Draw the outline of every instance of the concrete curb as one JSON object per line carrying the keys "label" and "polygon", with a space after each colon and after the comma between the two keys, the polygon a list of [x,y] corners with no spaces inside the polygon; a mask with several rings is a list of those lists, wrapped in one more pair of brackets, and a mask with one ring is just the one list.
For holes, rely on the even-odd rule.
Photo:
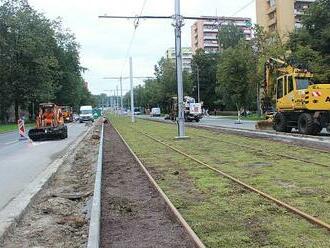
{"label": "concrete curb", "polygon": [[205,248],[205,246],[199,238],[183,217],[164,192],[153,178],[141,161],[134,152],[128,144],[124,138],[114,126],[113,127],[121,139],[135,159],[140,166],[141,168],[148,178],[149,181],[164,200],[167,205],[181,225],[186,231],[196,246],[196,247],[201,248]]}
{"label": "concrete curb", "polygon": [[80,143],[94,127],[94,125],[85,130],[87,131],[73,143],[68,150],[62,157],[57,159],[48,166],[44,171],[40,173],[36,179],[32,182],[1,211],[0,212],[0,247],[4,240],[6,235],[10,232],[14,230],[17,224],[21,219],[30,206],[33,202],[38,193],[48,184],[55,174],[59,168],[65,161],[68,156],[77,148]]}
{"label": "concrete curb", "polygon": [[100,239],[100,233],[101,211],[101,191],[102,175],[103,153],[103,144],[104,128],[104,124],[102,124],[102,129],[100,137],[101,137],[100,141],[98,157],[96,171],[94,190],[92,206],[90,222],[89,229],[89,234],[87,247],[90,248],[97,248],[99,247]]}

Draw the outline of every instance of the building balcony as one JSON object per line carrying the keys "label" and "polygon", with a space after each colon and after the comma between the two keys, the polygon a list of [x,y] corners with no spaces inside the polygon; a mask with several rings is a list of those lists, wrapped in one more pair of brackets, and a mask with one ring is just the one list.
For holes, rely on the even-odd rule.
{"label": "building balcony", "polygon": [[203,47],[208,48],[217,48],[220,46],[216,43],[217,44],[210,44],[208,43],[203,45],[205,46]]}
{"label": "building balcony", "polygon": [[296,2],[307,3],[312,3],[316,1],[317,0],[296,0]]}
{"label": "building balcony", "polygon": [[299,10],[295,9],[294,11],[294,15],[297,16],[299,16],[304,15],[304,11],[303,10]]}
{"label": "building balcony", "polygon": [[216,32],[217,33],[218,32],[218,28],[214,27],[216,28],[208,28],[204,27],[203,32],[206,33],[206,32],[215,33]]}
{"label": "building balcony", "polygon": [[273,18],[268,20],[267,24],[269,25],[267,26],[271,26],[276,24],[277,22],[277,18],[275,17]]}
{"label": "building balcony", "polygon": [[204,40],[217,40],[217,36],[204,36]]}
{"label": "building balcony", "polygon": [[269,7],[269,8],[266,12],[266,14],[269,14],[267,15],[271,14],[276,11],[276,6],[272,6],[274,7]]}

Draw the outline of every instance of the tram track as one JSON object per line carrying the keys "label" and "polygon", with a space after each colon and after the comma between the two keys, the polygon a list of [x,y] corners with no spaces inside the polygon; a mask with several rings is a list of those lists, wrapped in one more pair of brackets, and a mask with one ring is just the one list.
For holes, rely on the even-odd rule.
{"label": "tram track", "polygon": [[255,193],[268,200],[276,204],[281,207],[286,209],[295,214],[300,216],[306,220],[318,226],[326,229],[330,232],[330,224],[327,223],[303,211],[280,200],[273,196],[254,187],[229,174],[210,165],[204,162],[173,146],[168,144],[165,142],[149,134],[139,130],[134,129],[134,131],[164,146],[201,165],[209,169],[214,172],[215,172],[250,191]]}
{"label": "tram track", "polygon": [[305,159],[296,157],[291,155],[287,155],[282,153],[273,152],[266,149],[264,149],[251,146],[253,145],[242,144],[240,143],[227,141],[216,138],[203,135],[196,135],[196,137],[212,140],[222,143],[231,145],[235,147],[246,148],[248,152],[249,151],[256,151],[264,154],[265,155],[273,155],[288,159],[297,161],[309,164],[313,164],[318,166],[325,167],[329,168],[330,166],[329,164],[325,164],[318,162]]}
{"label": "tram track", "polygon": [[105,137],[102,186],[102,208],[101,212],[102,216],[101,229],[101,247],[187,247],[205,248],[204,245],[155,181],[147,169],[126,142],[123,137],[114,126],[110,125],[105,128]]}

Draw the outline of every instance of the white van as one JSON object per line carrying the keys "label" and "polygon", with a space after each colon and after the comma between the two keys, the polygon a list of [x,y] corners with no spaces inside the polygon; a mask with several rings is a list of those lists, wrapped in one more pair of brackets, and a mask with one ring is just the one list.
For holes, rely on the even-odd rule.
{"label": "white van", "polygon": [[160,108],[152,108],[150,114],[152,117],[160,117],[161,116],[161,112]]}
{"label": "white van", "polygon": [[91,121],[94,122],[92,107],[93,106],[81,106],[80,109],[80,123],[87,121]]}

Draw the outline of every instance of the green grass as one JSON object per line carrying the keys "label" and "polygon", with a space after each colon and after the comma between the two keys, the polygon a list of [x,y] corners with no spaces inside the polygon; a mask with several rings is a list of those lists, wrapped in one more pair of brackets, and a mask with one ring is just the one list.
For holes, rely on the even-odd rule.
{"label": "green grass", "polygon": [[[17,124],[0,124],[0,133],[4,133],[18,130],[18,128]],[[25,125],[26,128],[32,127],[35,125],[31,123]]]}
{"label": "green grass", "polygon": [[[148,121],[138,119],[134,125],[130,124],[128,119],[110,116],[113,122],[171,200],[207,247],[327,247],[330,241],[329,233],[324,229],[316,227],[305,220],[250,192],[202,166],[134,131],[142,130],[191,155],[248,183],[329,223],[330,219],[330,169],[310,164],[287,159],[272,155],[266,155],[220,142],[222,140],[263,147],[270,151],[282,152],[319,162],[329,163],[330,157],[329,153],[320,153],[310,150],[272,142],[252,139],[231,135],[225,135],[203,130],[187,129],[187,134],[192,138],[184,141],[175,140],[176,132],[176,126]],[[212,140],[199,137],[198,135],[213,137],[220,140]]]}

